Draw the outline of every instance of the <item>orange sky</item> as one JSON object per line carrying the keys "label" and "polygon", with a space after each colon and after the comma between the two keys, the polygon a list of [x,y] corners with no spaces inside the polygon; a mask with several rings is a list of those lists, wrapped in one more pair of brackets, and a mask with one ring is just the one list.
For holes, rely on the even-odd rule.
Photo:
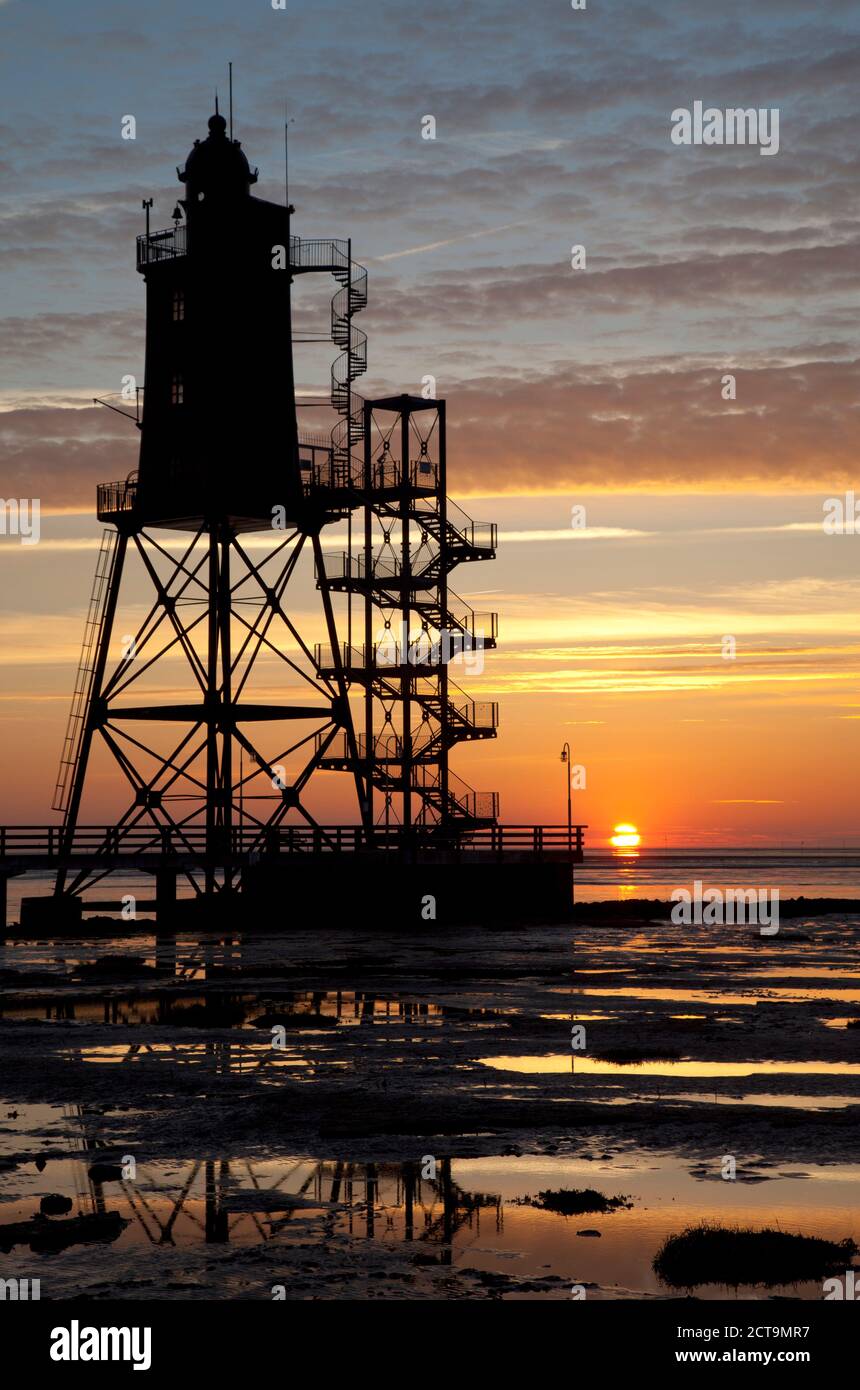
{"label": "orange sky", "polygon": [[[585,770],[586,789],[574,791],[574,820],[590,825],[590,843],[604,842],[617,820],[638,824],[646,844],[857,843],[855,759],[860,728],[860,625],[854,576],[860,537],[828,536],[822,531],[820,494],[778,498],[740,494],[720,499],[636,495],[582,496],[589,524],[583,533],[566,530],[572,497],[478,499],[466,503],[476,519],[500,521],[499,559],[471,569],[458,589],[475,607],[499,610],[500,640],[477,675],[453,667],[454,677],[473,699],[498,699],[501,711],[498,740],[459,746],[451,755],[452,768],[478,790],[499,790],[503,821],[560,823],[566,815],[565,770],[558,757],[565,740]],[[6,542],[1,548],[7,648],[0,705],[6,741],[0,815],[5,822],[47,821],[99,532],[92,516],[43,517],[42,541],[32,548]],[[324,773],[309,802],[329,821],[351,814],[349,780]],[[118,783],[114,768],[96,763],[85,819],[96,823],[116,812]],[[309,641],[324,636],[314,590],[308,580],[296,587],[295,616]],[[117,622],[116,641],[139,620],[147,590],[131,569]],[[264,662],[260,686],[274,701],[288,696],[279,670]],[[155,685],[163,697],[183,679],[179,663],[165,662]],[[723,637],[735,637],[735,660],[723,659]]]}

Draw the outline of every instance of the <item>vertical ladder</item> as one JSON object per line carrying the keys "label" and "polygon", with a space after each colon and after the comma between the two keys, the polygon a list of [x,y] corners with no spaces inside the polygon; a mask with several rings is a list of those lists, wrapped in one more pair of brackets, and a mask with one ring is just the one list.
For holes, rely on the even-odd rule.
{"label": "vertical ladder", "polygon": [[78,761],[84,729],[91,699],[96,658],[104,625],[106,602],[111,586],[117,551],[118,532],[112,528],[105,528],[103,532],[89,604],[73,696],[65,736],[53,802],[53,809],[65,813],[68,809],[74,769]]}

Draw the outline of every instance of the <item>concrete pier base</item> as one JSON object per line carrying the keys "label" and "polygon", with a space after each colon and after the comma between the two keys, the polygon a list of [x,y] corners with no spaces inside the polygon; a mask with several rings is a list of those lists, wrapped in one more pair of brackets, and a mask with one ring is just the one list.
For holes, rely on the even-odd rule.
{"label": "concrete pier base", "polygon": [[61,896],[47,895],[39,897],[24,897],[21,901],[20,926],[22,931],[36,935],[49,935],[54,931],[66,931],[79,929],[82,922],[82,904],[79,898],[66,895]]}
{"label": "concrete pier base", "polygon": [[310,863],[264,863],[245,869],[241,896],[243,925],[251,915],[260,928],[288,928],[298,913],[304,927],[310,915],[322,927],[348,927],[358,924],[397,929],[472,924],[489,926],[528,922],[542,923],[563,922],[572,919],[573,893],[572,866],[567,862],[408,863],[402,859],[350,857],[348,866],[336,866],[322,858]]}
{"label": "concrete pier base", "polygon": [[[176,867],[167,864],[155,870],[156,894],[145,906],[155,910],[157,931],[284,931],[313,924],[324,931],[355,927],[423,931],[460,925],[498,926],[563,923],[573,920],[573,866],[566,858],[457,859],[350,853],[341,857],[328,854],[268,856],[243,869],[240,889],[211,896],[178,899]],[[86,925],[82,910],[92,911],[93,904],[76,896],[23,898],[20,931],[37,937],[82,930]],[[140,931],[153,924],[142,921],[126,924]]]}

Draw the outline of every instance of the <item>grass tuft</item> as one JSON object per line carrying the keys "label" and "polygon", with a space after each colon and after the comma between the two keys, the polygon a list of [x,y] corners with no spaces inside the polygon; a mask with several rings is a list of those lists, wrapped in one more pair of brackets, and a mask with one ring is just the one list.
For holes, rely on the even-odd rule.
{"label": "grass tuft", "polygon": [[790,1233],[776,1229],[729,1228],[716,1225],[702,1224],[668,1237],[653,1261],[654,1271],[663,1282],[674,1288],[690,1288],[702,1284],[775,1286],[817,1279],[846,1267],[858,1248],[850,1237],[838,1242]]}
{"label": "grass tuft", "polygon": [[536,1198],[527,1199],[528,1204],[538,1208],[567,1216],[589,1213],[608,1213],[618,1209],[631,1207],[632,1203],[627,1196],[608,1197],[593,1189],[562,1189],[541,1191]]}

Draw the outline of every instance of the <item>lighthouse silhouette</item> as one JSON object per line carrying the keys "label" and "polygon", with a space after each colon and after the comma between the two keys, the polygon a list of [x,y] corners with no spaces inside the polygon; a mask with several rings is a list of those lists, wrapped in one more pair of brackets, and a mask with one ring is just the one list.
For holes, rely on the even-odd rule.
{"label": "lighthouse silhouette", "polygon": [[139,266],[146,280],[147,312],[145,395],[137,499],[137,518],[146,524],[195,526],[201,518],[243,529],[271,526],[273,505],[288,506],[294,520],[300,496],[290,310],[289,209],[251,195],[256,179],[239,142],[228,138],[225,118],[217,111],[209,120],[207,138],[196,141],[179,176],[185,187],[185,224],[166,234],[141,238]]}
{"label": "lighthouse silhouette", "polygon": [[[138,471],[98,487],[97,516],[105,524],[54,802],[64,816],[55,897],[68,905],[124,863],[150,866],[157,851],[156,903],[166,916],[174,905],[178,875],[205,901],[247,886],[263,855],[269,862],[306,852],[447,846],[498,820],[496,794],[475,792],[449,768],[449,752],[459,742],[496,737],[497,705],[471,700],[453,679],[451,662],[496,644],[496,615],[477,612],[450,587],[455,566],[495,556],[496,527],[472,521],[446,498],[445,401],[405,394],[366,400],[352,386],[367,367],[366,338],[354,321],[367,302],[367,273],[352,257],[351,240],[297,237],[290,229],[293,209],[255,196],[256,173],[216,107],[204,139],[196,140],[178,176],[184,189],[170,227],[137,237],[137,266],[146,284],[146,358]],[[290,299],[293,280],[309,273],[333,278],[329,336],[336,349],[325,406],[334,422],[329,434],[298,430]],[[127,788],[113,823],[81,854],[84,794],[91,784]],[[151,594],[144,617],[123,618],[123,574],[135,559]],[[348,774],[332,826],[333,799],[331,770]],[[338,527],[338,541],[322,543],[328,527]]]}

